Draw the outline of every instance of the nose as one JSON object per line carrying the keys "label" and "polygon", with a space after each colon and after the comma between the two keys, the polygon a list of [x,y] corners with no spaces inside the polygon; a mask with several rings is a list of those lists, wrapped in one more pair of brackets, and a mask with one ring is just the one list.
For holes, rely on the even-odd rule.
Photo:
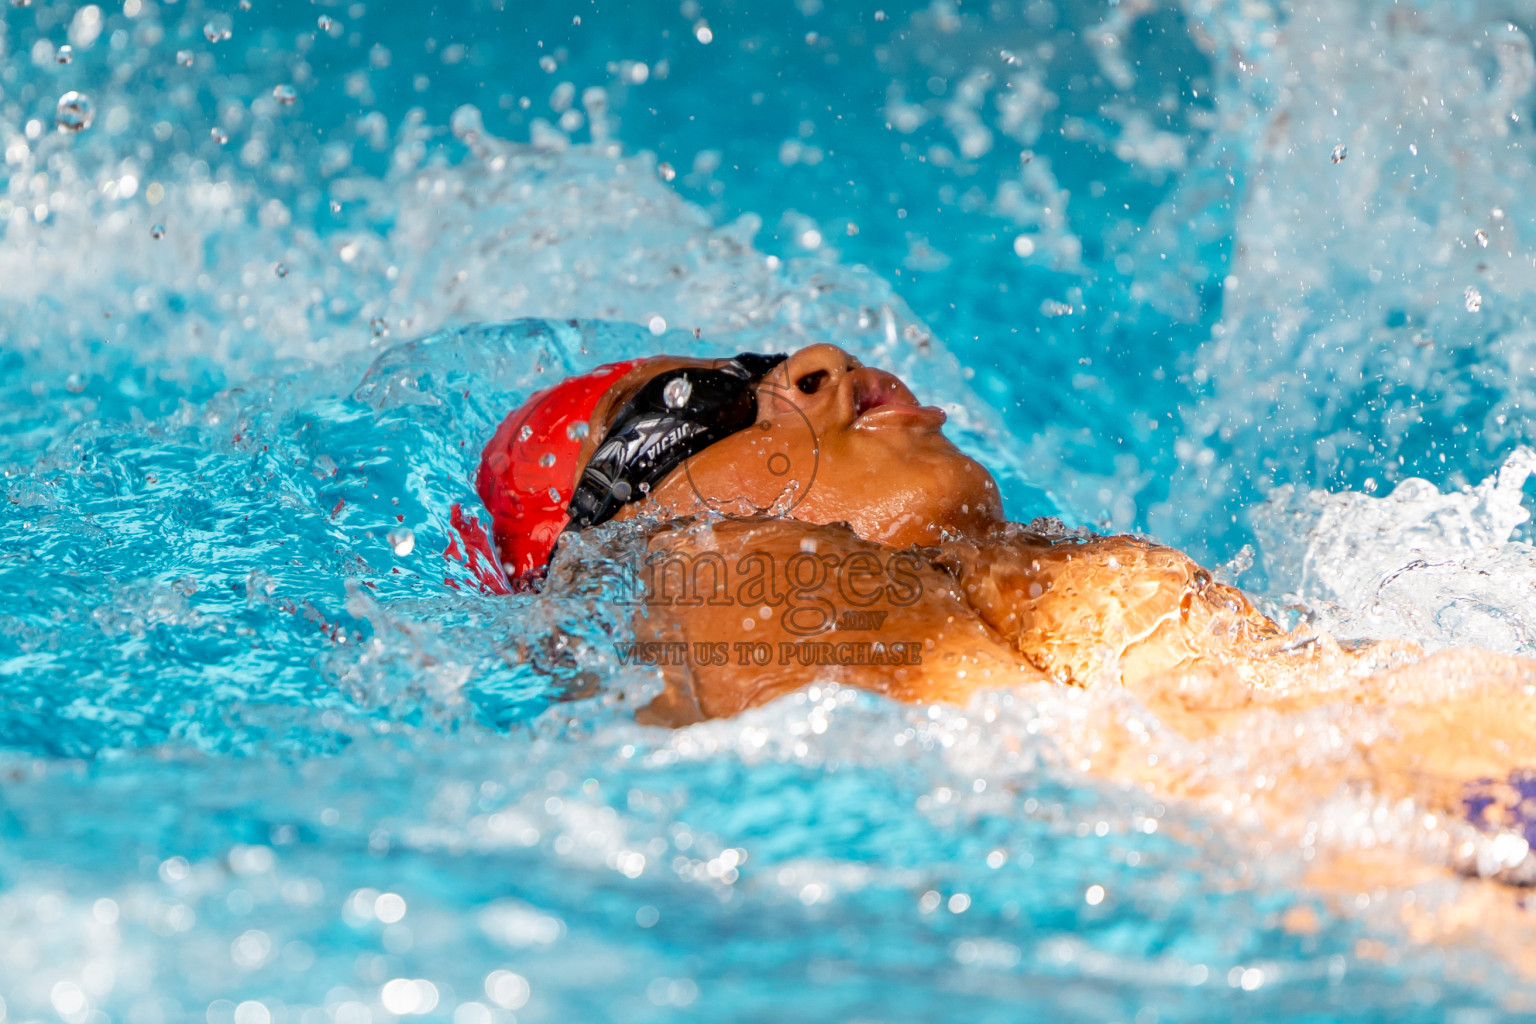
{"label": "nose", "polygon": [[845,377],[862,367],[860,362],[844,350],[832,344],[815,344],[798,350],[774,373],[774,382],[785,389],[785,397],[803,407],[816,396],[837,394]]}

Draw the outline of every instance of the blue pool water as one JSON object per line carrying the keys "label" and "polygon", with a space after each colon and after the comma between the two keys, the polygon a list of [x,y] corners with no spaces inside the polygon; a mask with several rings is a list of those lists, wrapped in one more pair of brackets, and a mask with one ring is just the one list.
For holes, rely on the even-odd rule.
{"label": "blue pool water", "polygon": [[[717,352],[835,340],[952,408],[956,436],[1000,476],[1012,515],[1150,532],[1338,631],[1531,651],[1535,560],[1524,530],[1536,297],[1531,12],[1518,5],[1437,0],[931,3],[287,3],[35,2],[3,8],[0,90],[0,1019],[78,1024],[384,1024],[410,1016],[468,1024],[582,1020],[1493,1020],[1530,1011],[1536,992],[1478,942],[1418,945],[1402,923],[1407,908],[1475,901],[1477,884],[1443,878],[1327,900],[1302,884],[1314,848],[1259,831],[1242,813],[1250,776],[1217,758],[1228,806],[1175,804],[1079,772],[1074,724],[1118,699],[1042,688],[931,710],[816,688],[738,718],[670,733],[632,723],[657,680],[611,655],[626,616],[595,579],[535,598],[489,598],[445,552],[481,446],[505,411],[548,379],[607,359],[666,350]],[[1394,842],[1390,810],[1348,793],[1296,830],[1347,850]],[[86,95],[90,126],[57,131],[61,96]]]}

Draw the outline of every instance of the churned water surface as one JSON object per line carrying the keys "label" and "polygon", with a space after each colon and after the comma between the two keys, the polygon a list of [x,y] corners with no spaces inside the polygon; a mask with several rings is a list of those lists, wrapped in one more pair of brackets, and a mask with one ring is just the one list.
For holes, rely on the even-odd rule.
{"label": "churned water surface", "polygon": [[[1228,803],[1171,804],[1078,772],[1083,723],[1122,698],[1042,688],[929,710],[818,687],[735,719],[667,733],[631,720],[658,681],[614,656],[627,614],[598,577],[536,597],[487,597],[450,552],[480,446],[506,411],[544,382],[604,360],[668,350],[713,353],[831,340],[905,375],[1001,479],[1012,515],[1152,532],[1337,632],[1530,651],[1536,561],[1525,535],[1533,297],[1530,14],[1492,3],[1136,3],[547,5],[11,2],[0,22],[0,468],[0,995],[5,1019],[92,1024],[381,1024],[413,1015],[468,1024],[550,1020],[928,1020],[1491,1019],[1529,1011],[1531,986],[1488,952],[1527,933],[1424,945],[1401,924],[1406,906],[1474,906],[1482,884],[1447,877],[1326,900],[1302,884],[1315,843],[1275,841],[1245,817],[1246,769],[1221,763]],[[1296,831],[1350,850],[1400,842],[1406,810],[1345,793]]]}

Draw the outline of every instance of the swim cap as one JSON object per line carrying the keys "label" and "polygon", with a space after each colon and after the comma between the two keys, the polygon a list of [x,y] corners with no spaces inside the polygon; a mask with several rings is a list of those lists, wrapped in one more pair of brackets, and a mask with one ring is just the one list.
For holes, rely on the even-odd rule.
{"label": "swim cap", "polygon": [[567,510],[575,488],[576,466],[582,441],[588,434],[590,418],[599,401],[614,383],[645,360],[638,359],[602,366],[538,392],[504,420],[483,451],[476,482],[477,490],[492,518],[493,535],[502,565],[514,586],[530,586],[548,562],[561,532],[570,520]]}
{"label": "swim cap", "polygon": [[598,401],[618,380],[645,360],[606,365],[537,393],[503,422],[483,452],[476,487],[492,517],[493,531],[501,562],[515,589],[535,587],[563,531],[598,525],[611,519],[624,505],[641,499],[687,458],[756,421],[755,384],[788,356],[743,353],[714,367],[690,366],[659,372],[616,412],[578,481],[574,468]]}

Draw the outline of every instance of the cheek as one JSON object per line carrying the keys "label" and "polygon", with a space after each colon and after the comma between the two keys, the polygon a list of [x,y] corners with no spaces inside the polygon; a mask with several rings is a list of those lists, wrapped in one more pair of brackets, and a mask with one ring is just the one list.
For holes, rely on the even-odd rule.
{"label": "cheek", "polygon": [[793,510],[796,518],[817,522],[847,521],[865,538],[899,545],[936,542],[943,531],[968,530],[1000,520],[1002,512],[997,488],[984,468],[946,444],[940,447],[917,445],[908,447],[866,445],[856,448],[824,450],[821,469],[808,499]]}
{"label": "cheek", "polygon": [[818,455],[813,439],[799,437],[794,431],[763,430],[753,427],[721,440],[673,471],[655,493],[658,501],[681,515],[709,508],[730,515],[752,516],[766,510],[771,513],[792,512],[816,479],[818,471]]}

